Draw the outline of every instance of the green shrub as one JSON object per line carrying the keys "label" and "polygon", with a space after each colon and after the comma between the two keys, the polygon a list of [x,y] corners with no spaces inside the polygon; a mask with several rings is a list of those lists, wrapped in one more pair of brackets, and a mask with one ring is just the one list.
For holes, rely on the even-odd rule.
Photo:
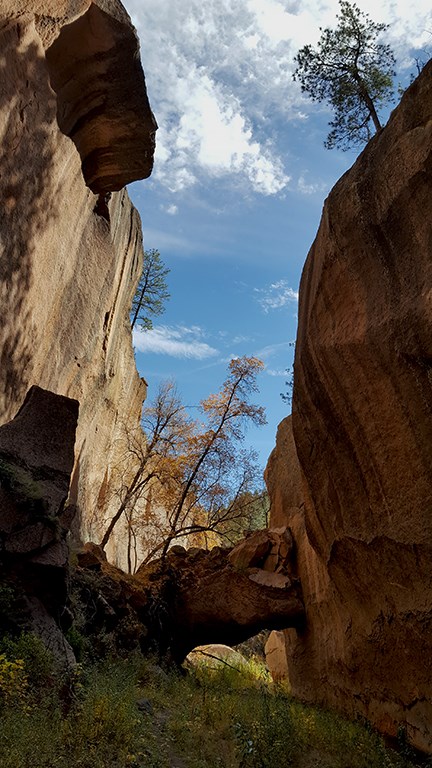
{"label": "green shrub", "polygon": [[0,640],[0,652],[4,654],[10,661],[22,660],[25,673],[28,679],[28,683],[33,692],[37,693],[42,691],[46,692],[46,688],[52,688],[55,677],[55,662],[54,658],[39,638],[30,633],[22,633],[18,638],[5,637]]}
{"label": "green shrub", "polygon": [[65,633],[66,639],[72,647],[75,657],[78,662],[83,662],[91,658],[91,644],[88,638],[74,625]]}
{"label": "green shrub", "polygon": [[190,768],[350,768],[416,768],[417,763],[412,750],[399,753],[386,749],[382,740],[372,728],[296,702],[281,688],[270,683],[257,665],[251,664],[239,671],[224,666],[217,670],[201,667],[185,675],[176,672],[166,673],[153,661],[134,654],[127,660],[108,660],[96,666],[78,666],[74,677],[69,708],[65,708],[59,694],[26,709],[31,679],[46,680],[47,669],[42,666],[33,640],[21,639],[22,660],[10,657],[3,651],[0,657],[0,681],[3,673],[3,705],[0,711],[0,768],[169,768],[174,765]]}
{"label": "green shrub", "polygon": [[17,707],[22,710],[27,710],[28,706],[28,681],[25,669],[24,661],[21,659],[8,660],[4,653],[0,655],[0,707],[3,709],[8,707],[13,708]]}

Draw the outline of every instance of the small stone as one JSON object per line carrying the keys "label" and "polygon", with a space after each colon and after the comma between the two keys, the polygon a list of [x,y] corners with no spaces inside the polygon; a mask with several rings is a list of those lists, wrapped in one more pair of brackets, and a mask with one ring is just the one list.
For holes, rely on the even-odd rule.
{"label": "small stone", "polygon": [[140,698],[136,703],[137,707],[139,711],[148,713],[149,714],[153,714],[153,706],[150,700],[146,698]]}

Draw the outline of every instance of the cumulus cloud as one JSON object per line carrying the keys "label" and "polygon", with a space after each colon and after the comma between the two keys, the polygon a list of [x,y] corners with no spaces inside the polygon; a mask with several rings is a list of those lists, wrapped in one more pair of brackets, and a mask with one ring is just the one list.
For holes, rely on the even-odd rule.
{"label": "cumulus cloud", "polygon": [[166,206],[161,205],[161,209],[169,215],[174,216],[178,214],[178,206],[174,204],[170,204]]}
{"label": "cumulus cloud", "polygon": [[[240,179],[251,191],[265,195],[278,194],[290,181],[290,172],[285,166],[283,137],[287,121],[303,119],[314,107],[301,93],[298,85],[292,81],[295,53],[306,43],[315,44],[320,34],[319,27],[334,26],[338,5],[337,0],[166,0],[127,0],[127,6],[141,36],[142,56],[151,102],[159,124],[155,165],[153,177],[172,192],[179,192],[211,177],[223,178],[235,176],[237,185]],[[432,18],[429,0],[416,0],[415,4],[400,0],[361,0],[360,5],[375,20],[391,24],[385,39],[394,47],[400,66],[410,66],[407,50],[431,45]],[[308,193],[308,185],[305,181],[298,191]]]}
{"label": "cumulus cloud", "polygon": [[256,9],[250,8],[248,0],[185,0],[181,3],[170,2],[129,0],[128,7],[141,36],[143,61],[150,97],[159,125],[154,173],[154,178],[175,193],[190,187],[205,176],[222,177],[234,175],[253,191],[266,195],[276,194],[285,187],[290,179],[272,136],[262,128],[270,110],[281,104],[280,82],[286,78],[289,59],[288,47],[273,56],[275,44],[261,26]]}
{"label": "cumulus cloud", "polygon": [[265,313],[267,313],[271,310],[278,309],[290,303],[294,303],[298,301],[298,291],[296,291],[290,286],[286,280],[282,279],[263,288],[254,288],[254,294],[256,299],[261,306]]}
{"label": "cumulus cloud", "polygon": [[133,341],[135,348],[141,352],[146,353],[163,354],[178,358],[188,358],[201,360],[218,354],[218,351],[202,340],[203,331],[197,326],[188,327],[182,326],[158,326],[149,331],[134,330],[133,335]]}
{"label": "cumulus cloud", "polygon": [[300,175],[297,182],[297,188],[300,193],[307,196],[319,193],[320,195],[328,189],[328,184],[325,182],[319,180],[315,181],[308,181],[308,174],[305,173]]}

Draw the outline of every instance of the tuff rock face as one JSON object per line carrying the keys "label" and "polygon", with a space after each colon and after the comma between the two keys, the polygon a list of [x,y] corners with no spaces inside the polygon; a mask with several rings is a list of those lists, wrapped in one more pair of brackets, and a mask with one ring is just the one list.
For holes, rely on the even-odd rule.
{"label": "tuff rock face", "polygon": [[25,626],[40,636],[61,663],[67,666],[73,662],[73,654],[60,629],[61,617],[65,618],[68,599],[68,549],[66,538],[74,513],[73,507],[65,505],[74,461],[74,446],[78,412],[77,401],[51,393],[34,386],[30,390],[20,410],[14,420],[0,427],[0,581],[10,583],[23,594],[21,609],[11,619],[23,621]]}
{"label": "tuff rock face", "polygon": [[140,219],[122,187],[129,181],[150,174],[156,125],[147,100],[135,32],[123,7],[117,0],[12,1],[0,0],[1,87],[0,92],[0,190],[3,203],[0,213],[0,422],[4,423],[14,417],[32,383],[81,402],[70,497],[78,507],[77,526],[84,538],[99,538],[101,531],[94,523],[108,513],[115,491],[108,468],[117,465],[116,444],[125,427],[137,427],[146,390],[135,369],[128,315],[130,303],[143,261]]}
{"label": "tuff rock face", "polygon": [[289,678],[294,692],[305,699],[333,706],[349,714],[360,713],[385,732],[394,735],[402,724],[415,746],[432,752],[432,385],[431,381],[432,339],[431,183],[432,177],[432,66],[430,62],[402,99],[385,129],[371,141],[351,170],[342,177],[326,201],[319,231],[308,257],[301,282],[292,421],[294,442],[288,419],[281,425],[275,454],[270,459],[267,476],[278,522],[289,524],[297,546],[298,566],[306,608],[306,630],[287,633]]}
{"label": "tuff rock face", "polygon": [[[109,637],[114,646],[132,649],[138,645],[144,650],[153,649],[180,664],[193,648],[210,642],[235,645],[255,635],[262,629],[282,629],[303,624],[304,614],[300,585],[292,570],[292,550],[288,553],[284,545],[285,540],[291,541],[290,532],[264,531],[253,537],[256,546],[247,539],[232,551],[218,547],[208,551],[197,548],[186,549],[176,545],[169,550],[165,561],[154,561],[139,568],[136,574],[128,575],[109,563],[100,547],[88,543],[78,557],[78,566],[73,576],[75,587],[83,596],[83,604],[89,608],[82,631],[97,644],[100,635]],[[275,542],[281,545],[281,558],[268,561],[261,547],[267,536],[266,552],[275,551]],[[243,545],[247,552],[240,562],[237,558]]]}

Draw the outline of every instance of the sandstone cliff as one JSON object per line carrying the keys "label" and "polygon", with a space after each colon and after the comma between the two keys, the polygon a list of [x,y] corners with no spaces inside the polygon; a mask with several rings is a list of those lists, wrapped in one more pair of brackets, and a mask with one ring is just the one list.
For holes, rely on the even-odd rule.
{"label": "sandstone cliff", "polygon": [[137,426],[146,389],[136,371],[132,349],[128,311],[142,263],[141,221],[123,188],[126,183],[151,173],[156,125],[148,103],[136,34],[119,0],[69,0],[62,2],[35,0],[0,0],[1,87],[0,92],[0,133],[2,142],[0,184],[3,203],[0,214],[0,423],[8,422],[19,409],[32,383],[79,401],[80,407],[71,495],[84,519],[78,521],[83,537],[100,536],[93,526],[92,516],[106,514],[113,494],[108,466],[116,466],[116,443],[124,424]]}
{"label": "sandstone cliff", "polygon": [[406,727],[410,739],[419,747],[432,752],[432,388],[431,373],[432,281],[430,205],[432,157],[432,66],[430,62],[402,99],[385,129],[376,136],[331,192],[325,204],[321,224],[304,269],[301,284],[293,402],[293,442],[289,420],[282,423],[267,475],[278,525],[285,522],[292,528],[298,549],[298,567],[307,613],[307,630],[287,633],[289,675],[294,693],[308,700],[334,706],[349,714],[360,713],[385,732],[395,734],[399,726]]}

